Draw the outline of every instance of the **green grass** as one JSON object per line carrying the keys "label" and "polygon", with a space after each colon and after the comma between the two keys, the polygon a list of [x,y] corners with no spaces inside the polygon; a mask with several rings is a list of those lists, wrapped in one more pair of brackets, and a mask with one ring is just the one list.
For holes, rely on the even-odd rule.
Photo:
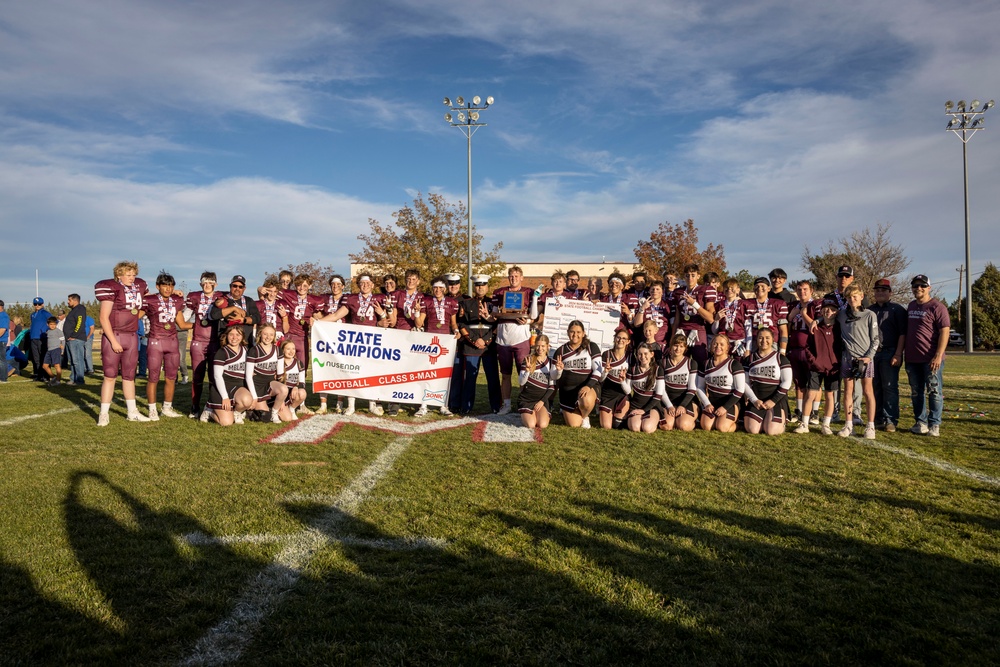
{"label": "green grass", "polygon": [[[429,537],[447,540],[444,548],[403,551],[336,543],[320,548],[235,664],[737,664],[996,664],[1000,648],[1000,486],[944,471],[919,460],[835,437],[609,433],[555,427],[545,430],[543,443],[472,443],[471,427],[416,437],[356,513],[336,526],[337,534],[365,538]],[[118,396],[110,427],[98,429],[92,407],[5,426],[0,455],[0,664],[177,664],[231,608],[243,589],[282,551],[279,544],[190,545],[179,537],[196,531],[209,535],[292,534],[320,523],[324,508],[308,500],[288,500],[289,494],[337,496],[397,437],[349,425],[321,445],[261,443],[280,427],[255,423],[227,429],[183,419],[126,424]],[[940,439],[879,433],[879,442],[1000,479],[1000,357],[951,355],[945,366],[946,419]],[[0,385],[0,421],[97,402],[98,381],[90,379],[84,389],[46,389],[23,381]],[[187,409],[186,387],[178,387],[177,407]],[[905,390],[902,427],[912,424]]]}

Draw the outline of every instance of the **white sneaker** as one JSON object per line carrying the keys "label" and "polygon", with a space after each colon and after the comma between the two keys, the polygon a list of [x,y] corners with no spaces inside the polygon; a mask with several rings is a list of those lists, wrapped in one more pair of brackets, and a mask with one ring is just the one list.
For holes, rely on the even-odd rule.
{"label": "white sneaker", "polygon": [[590,429],[591,425],[589,417],[583,419],[582,426],[583,429]]}
{"label": "white sneaker", "polygon": [[143,415],[137,410],[129,413],[127,417],[127,421],[138,422],[148,422],[152,420],[148,417]]}
{"label": "white sneaker", "polygon": [[500,409],[497,414],[500,415],[506,415],[510,413],[511,411],[511,406],[508,404],[504,404]]}
{"label": "white sneaker", "polygon": [[321,403],[320,407],[315,411],[315,414],[320,415],[327,414],[328,412],[328,408],[326,404],[325,403]]}
{"label": "white sneaker", "polygon": [[837,432],[837,436],[845,438],[853,436],[853,424],[846,424],[841,430]]}
{"label": "white sneaker", "polygon": [[209,423],[211,415],[215,412],[211,408],[206,407],[202,411],[199,417],[199,421],[203,423]]}
{"label": "white sneaker", "polygon": [[189,384],[189,380],[187,376],[182,376],[181,381],[180,379],[180,384],[185,385]]}
{"label": "white sneaker", "polygon": [[234,424],[245,424],[245,412],[235,411],[234,414]]}
{"label": "white sneaker", "polygon": [[928,430],[927,435],[931,437],[940,437],[940,425],[931,425]]}
{"label": "white sneaker", "polygon": [[369,412],[374,415],[379,416],[383,416],[384,412],[383,408],[376,402],[373,401],[369,403]]}
{"label": "white sneaker", "polygon": [[163,407],[160,413],[163,417],[172,418],[176,418],[183,417],[183,415],[177,411],[172,407]]}
{"label": "white sneaker", "polygon": [[109,425],[109,413],[100,413],[97,420],[97,426],[102,427]]}
{"label": "white sneaker", "polygon": [[349,416],[355,414],[355,407],[353,406],[349,406],[348,408],[344,409],[343,414],[345,416]]}
{"label": "white sneaker", "polygon": [[447,406],[442,406],[440,409],[440,414],[446,416],[452,416],[453,414],[449,409]]}
{"label": "white sneaker", "polygon": [[805,422],[800,422],[797,427],[793,431],[793,433],[800,434],[809,433],[809,427]]}
{"label": "white sneaker", "polygon": [[281,420],[279,416],[277,411],[273,410],[271,412],[271,423],[281,423]]}
{"label": "white sneaker", "polygon": [[832,429],[829,425],[823,424],[821,427],[821,434],[829,436],[829,435],[833,435],[833,433],[834,433]]}
{"label": "white sneaker", "polygon": [[866,426],[864,433],[864,439],[869,440],[876,440],[876,430],[874,426]]}
{"label": "white sneaker", "polygon": [[914,425],[910,430],[911,433],[921,435],[927,435],[929,431],[928,426],[923,422],[918,421]]}
{"label": "white sneaker", "polygon": [[302,413],[303,414],[309,415],[316,414],[303,403],[298,407],[298,411]]}
{"label": "white sneaker", "polygon": [[333,410],[334,415],[335,414],[342,414],[344,409],[342,403],[338,402]]}
{"label": "white sneaker", "polygon": [[152,422],[159,421],[159,416],[156,407],[149,407],[149,415],[148,420]]}
{"label": "white sneaker", "polygon": [[414,413],[414,417],[419,417],[424,416],[428,413],[427,408],[425,405],[421,405],[419,409]]}

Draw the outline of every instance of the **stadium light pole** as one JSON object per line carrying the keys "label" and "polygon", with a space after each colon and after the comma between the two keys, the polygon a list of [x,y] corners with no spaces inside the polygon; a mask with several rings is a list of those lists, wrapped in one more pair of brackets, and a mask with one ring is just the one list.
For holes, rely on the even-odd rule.
{"label": "stadium light pole", "polygon": [[994,100],[990,100],[980,108],[980,101],[976,98],[968,105],[965,100],[959,100],[957,104],[950,100],[945,103],[945,114],[951,117],[946,129],[959,137],[963,145],[963,166],[965,221],[965,264],[966,298],[965,318],[966,322],[965,332],[966,353],[972,353],[974,344],[972,322],[971,276],[972,272],[971,253],[970,216],[968,178],[967,143],[977,131],[984,129],[984,113],[994,106]]}
{"label": "stadium light pole", "polygon": [[472,263],[472,160],[471,155],[472,137],[479,128],[486,126],[486,123],[479,123],[480,113],[491,106],[495,102],[492,96],[487,97],[484,105],[481,97],[475,96],[468,102],[461,95],[453,100],[446,96],[442,102],[450,109],[443,117],[452,127],[459,127],[467,139],[467,185],[468,189],[467,202],[467,294],[473,294],[472,275],[473,270]]}

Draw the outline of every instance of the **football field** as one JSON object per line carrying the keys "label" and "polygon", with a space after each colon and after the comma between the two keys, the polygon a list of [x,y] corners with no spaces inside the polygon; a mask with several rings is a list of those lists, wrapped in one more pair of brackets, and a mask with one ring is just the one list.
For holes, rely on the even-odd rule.
{"label": "football field", "polygon": [[[0,386],[0,601],[0,665],[639,664],[997,664],[1000,641],[1000,355],[949,355],[945,368],[945,418],[940,439],[906,433],[912,421],[904,373],[901,431],[870,442],[816,434],[768,436],[587,431],[556,425],[536,434],[509,418],[396,418],[312,416],[289,425],[249,423],[224,429],[185,418],[128,424],[118,392],[109,427],[95,427],[100,380],[88,378],[85,388],[50,388],[19,379]],[[187,413],[189,387],[178,385],[176,407]]]}

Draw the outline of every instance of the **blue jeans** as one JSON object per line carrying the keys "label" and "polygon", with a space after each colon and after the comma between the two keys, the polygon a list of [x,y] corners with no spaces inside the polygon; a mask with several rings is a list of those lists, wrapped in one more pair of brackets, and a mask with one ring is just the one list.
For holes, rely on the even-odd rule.
{"label": "blue jeans", "polygon": [[911,398],[914,414],[917,422],[925,423],[929,426],[939,425],[942,419],[943,405],[942,383],[943,379],[943,362],[936,372],[931,371],[929,362],[925,363],[906,363],[906,369],[908,374],[911,391]]}
{"label": "blue jeans", "polygon": [[82,384],[85,382],[86,362],[86,340],[68,338],[66,348],[68,354],[71,378],[71,382],[75,384]]}
{"label": "blue jeans", "polygon": [[[462,392],[464,385],[463,381],[465,365],[465,358],[460,349],[455,356],[450,385],[450,390],[448,402],[449,409],[453,412],[457,412],[461,410],[461,402]],[[461,343],[457,341],[457,345],[461,348]]]}
{"label": "blue jeans", "polygon": [[873,386],[876,406],[875,417],[876,423],[898,425],[899,419],[899,380],[900,366],[893,366],[891,362],[895,350],[885,350],[877,353],[874,358],[874,379]]}
{"label": "blue jeans", "polygon": [[[7,382],[8,370],[6,355],[7,347],[6,342],[0,342],[0,382]],[[6,332],[3,333],[4,337],[6,338]]]}
{"label": "blue jeans", "polygon": [[93,345],[94,339],[91,337],[86,340],[85,352],[86,368],[86,373],[93,373],[95,372],[93,360]]}
{"label": "blue jeans", "polygon": [[501,390],[498,363],[494,346],[492,344],[482,356],[464,356],[464,376],[462,385],[460,409],[463,412],[470,412],[474,407],[477,380],[480,368],[482,366],[486,376],[490,408],[495,413],[499,411],[502,405]]}

